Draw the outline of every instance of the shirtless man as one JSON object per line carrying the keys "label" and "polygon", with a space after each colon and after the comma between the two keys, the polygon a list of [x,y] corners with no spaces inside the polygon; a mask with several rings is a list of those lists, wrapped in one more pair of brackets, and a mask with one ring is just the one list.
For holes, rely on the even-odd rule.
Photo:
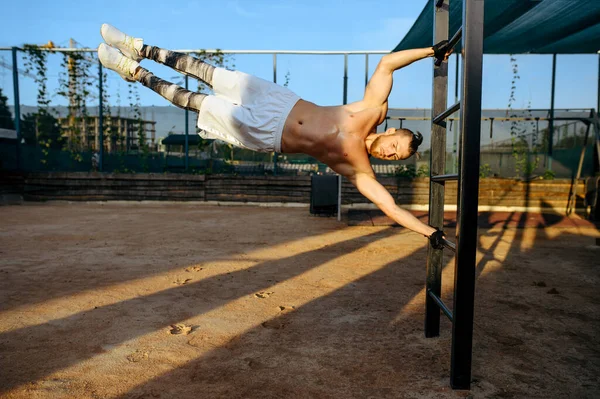
{"label": "shirtless man", "polygon": [[[214,67],[190,56],[144,44],[142,39],[129,36],[107,24],[102,24],[101,33],[107,45],[103,43],[98,47],[98,56],[104,66],[117,72],[127,81],[138,81],[181,108],[198,112],[198,126],[203,137],[222,140],[238,146],[258,151],[307,154],[324,163],[353,183],[361,193],[397,223],[429,238],[435,248],[441,248],[442,232],[422,222],[407,211],[397,206],[388,191],[377,181],[369,160],[369,155],[386,160],[406,159],[415,153],[422,140],[420,133],[414,134],[410,130],[392,128],[378,135],[375,128],[384,121],[388,108],[388,97],[392,88],[394,71],[426,57],[447,58],[446,41],[433,47],[396,52],[383,56],[367,86],[362,100],[347,105],[323,107],[301,99],[287,88],[244,73]],[[155,76],[137,63],[144,57],[171,67],[180,72],[200,79],[213,88],[215,95],[206,95],[189,91]]]}

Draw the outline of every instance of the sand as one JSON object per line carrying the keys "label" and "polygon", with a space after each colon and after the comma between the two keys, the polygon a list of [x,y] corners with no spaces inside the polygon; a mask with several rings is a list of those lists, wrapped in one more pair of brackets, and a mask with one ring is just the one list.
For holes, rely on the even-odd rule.
{"label": "sand", "polygon": [[[600,232],[590,224],[517,229],[495,219],[480,229],[475,312],[472,390],[455,392],[449,388],[451,325],[443,316],[440,338],[425,339],[423,334],[426,239],[402,228],[386,226],[349,226],[332,218],[311,216],[305,208],[226,207],[173,204],[42,203],[0,207],[0,397],[5,398],[552,398],[592,398],[600,396],[600,246],[595,244]],[[452,304],[454,257],[447,253],[442,295]]]}

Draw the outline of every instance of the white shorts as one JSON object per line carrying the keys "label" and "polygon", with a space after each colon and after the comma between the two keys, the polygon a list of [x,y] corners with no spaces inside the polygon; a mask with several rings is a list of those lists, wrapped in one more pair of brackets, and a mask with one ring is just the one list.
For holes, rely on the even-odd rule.
{"label": "white shorts", "polygon": [[242,72],[216,68],[213,75],[213,90],[215,94],[206,97],[202,103],[198,118],[197,127],[202,130],[199,134],[202,138],[222,140],[237,146],[261,152],[281,152],[281,138],[285,122],[292,108],[300,98],[287,88]]}

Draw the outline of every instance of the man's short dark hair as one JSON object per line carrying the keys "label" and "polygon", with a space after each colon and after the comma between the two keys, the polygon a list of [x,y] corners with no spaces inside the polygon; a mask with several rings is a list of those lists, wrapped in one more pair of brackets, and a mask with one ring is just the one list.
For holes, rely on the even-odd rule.
{"label": "man's short dark hair", "polygon": [[406,135],[410,135],[411,139],[409,146],[409,151],[411,156],[417,152],[418,148],[422,142],[423,141],[423,137],[421,133],[417,131],[418,132],[414,133],[411,130],[402,128],[401,129],[397,129],[397,133],[398,133]]}

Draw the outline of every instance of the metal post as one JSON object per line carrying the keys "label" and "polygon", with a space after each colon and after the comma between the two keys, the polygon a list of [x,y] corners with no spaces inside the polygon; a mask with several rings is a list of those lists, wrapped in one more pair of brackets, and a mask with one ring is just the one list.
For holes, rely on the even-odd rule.
{"label": "metal post", "polygon": [[[598,133],[598,121],[597,117],[600,110],[600,51],[598,51],[598,78],[597,107],[595,112],[594,127],[597,135]],[[595,161],[593,171],[593,176],[597,176],[597,173],[600,172],[600,139],[596,134],[596,151],[593,151],[593,156]],[[597,209],[600,209],[600,206],[597,206]]]}
{"label": "metal post", "polygon": [[347,94],[348,74],[348,54],[344,54],[344,67],[343,88],[343,104],[347,104]]}
{"label": "metal post", "polygon": [[277,55],[275,52],[273,55],[273,82],[276,83],[277,83]]}
{"label": "metal post", "polygon": [[576,174],[572,182],[572,193],[569,199],[567,210],[567,214],[571,214],[576,208],[577,184],[581,176],[581,175],[588,139],[589,134],[591,126],[591,123],[588,123],[587,126],[581,151],[577,170]]}
{"label": "metal post", "polygon": [[463,35],[462,39],[463,59],[462,98],[461,111],[461,134],[459,158],[460,162],[457,238],[455,264],[452,339],[451,370],[451,386],[456,389],[469,389],[471,377],[472,349],[476,263],[478,212],[481,112],[482,78],[484,0],[463,0]]}
{"label": "metal post", "polygon": [[[457,159],[457,152],[458,148],[457,144],[458,138],[458,133],[457,129],[458,125],[456,125],[453,130],[453,152],[452,169],[453,173],[457,173],[458,164]],[[455,73],[455,103],[458,103],[459,99],[458,95],[459,85],[459,78],[460,60],[459,53],[455,53],[456,64]]]}
{"label": "metal post", "polygon": [[[277,55],[275,52],[273,55],[273,82],[277,84]],[[277,175],[277,160],[278,156],[277,152],[274,152],[273,155],[274,166],[273,173],[275,175]]]}
{"label": "metal post", "polygon": [[369,54],[365,54],[365,88],[367,87],[368,83],[368,78],[369,60]]}
{"label": "metal post", "polygon": [[338,195],[337,220],[340,221],[341,221],[341,208],[342,188],[342,175],[337,174],[339,175],[337,176],[338,186]]}
{"label": "metal post", "polygon": [[[430,175],[443,175],[445,171],[446,128],[432,123],[430,165]],[[440,66],[433,66],[433,92],[432,119],[447,109],[447,100],[448,62],[442,62]],[[443,251],[428,245],[428,250],[426,274],[426,292],[432,292],[436,297],[441,297],[441,276],[443,256]],[[429,225],[441,229],[443,228],[444,205],[444,185],[430,181],[429,212]],[[449,0],[445,0],[439,9],[434,2],[434,43],[448,39],[449,11]],[[440,316],[440,309],[432,297],[426,294],[425,327],[425,337],[432,337],[439,336]]]}
{"label": "metal post", "polygon": [[552,63],[552,71],[551,94],[551,103],[550,116],[549,127],[548,148],[547,169],[552,170],[553,144],[554,122],[555,93],[556,73],[556,54],[553,54]]}
{"label": "metal post", "polygon": [[[189,168],[189,125],[188,114],[189,110],[185,109],[185,171],[188,172]],[[188,90],[189,84],[189,82],[188,75],[185,75],[185,89]]]}
{"label": "metal post", "polygon": [[[344,54],[344,66],[343,89],[343,105],[347,104],[347,96],[348,74],[348,54]],[[337,220],[341,222],[341,207],[342,185],[342,176],[338,175],[338,199],[337,216]]]}
{"label": "metal post", "polygon": [[104,147],[103,124],[103,74],[102,63],[98,61],[99,69],[99,106],[98,111],[99,137],[98,160],[98,169],[101,173],[103,170],[103,153]]}
{"label": "metal post", "polygon": [[14,100],[14,108],[15,128],[17,135],[16,158],[16,168],[20,169],[21,138],[20,115],[20,108],[19,85],[18,73],[17,54],[17,47],[12,47],[13,78]]}

